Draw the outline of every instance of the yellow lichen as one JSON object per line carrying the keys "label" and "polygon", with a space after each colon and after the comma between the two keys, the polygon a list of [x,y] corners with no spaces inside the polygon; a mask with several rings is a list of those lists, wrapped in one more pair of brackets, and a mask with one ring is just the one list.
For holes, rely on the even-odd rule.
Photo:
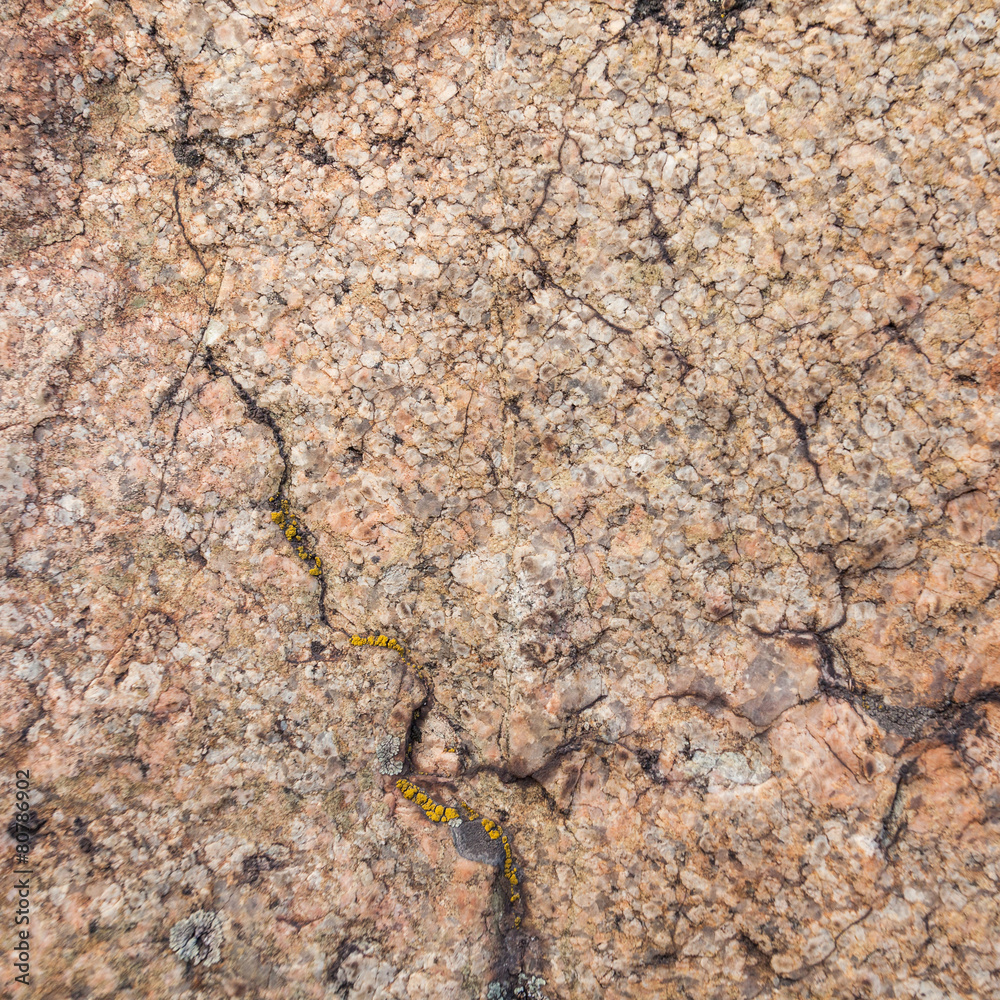
{"label": "yellow lichen", "polygon": [[287,498],[279,495],[275,495],[269,498],[269,502],[276,508],[271,511],[271,520],[281,529],[287,540],[295,544],[297,557],[303,562],[312,564],[308,571],[312,577],[322,577],[322,562],[319,556],[308,548],[305,537],[299,532],[299,522],[291,513],[290,503]]}
{"label": "yellow lichen", "polygon": [[[504,867],[503,874],[511,888],[510,903],[515,906],[522,898],[517,888],[520,884],[509,840],[499,824],[487,818],[483,818],[463,800],[459,805],[468,821],[479,821],[491,840],[500,840],[504,850]],[[399,778],[395,786],[407,800],[415,801],[432,822],[461,820],[461,813],[455,808],[442,806],[406,778]],[[406,666],[411,667],[419,677],[429,679],[422,666],[409,658],[404,647],[394,639],[381,635],[352,636],[351,641],[352,646],[369,646],[392,649],[400,653]],[[515,915],[514,924],[516,928],[521,926],[521,915]],[[415,721],[419,716],[419,709],[412,714]],[[319,566],[319,558],[314,556],[317,570]],[[457,748],[449,748],[448,752],[457,752]]]}

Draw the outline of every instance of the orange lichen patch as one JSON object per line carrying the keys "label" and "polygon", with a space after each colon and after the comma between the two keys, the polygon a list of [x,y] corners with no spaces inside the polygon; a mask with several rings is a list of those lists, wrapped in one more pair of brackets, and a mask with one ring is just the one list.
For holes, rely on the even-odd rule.
{"label": "orange lichen patch", "polygon": [[405,656],[405,648],[395,640],[384,635],[375,636],[369,635],[363,638],[356,635],[351,638],[351,644],[355,646],[367,645],[372,646],[388,648],[398,651]]}
{"label": "orange lichen patch", "polygon": [[421,807],[428,819],[434,822],[449,821],[458,817],[457,811],[452,808],[446,807],[437,803],[428,795],[407,779],[401,778],[396,781],[396,786],[407,800],[413,801]]}
{"label": "orange lichen patch", "polygon": [[377,636],[373,635],[362,637],[356,635],[352,636],[351,643],[354,647],[365,645],[393,649],[401,654],[405,666],[410,667],[422,679],[428,679],[428,675],[424,667],[409,657],[404,647],[394,639],[381,634]]}
{"label": "orange lichen patch", "polygon": [[311,576],[318,577],[322,575],[322,563],[321,558],[307,547],[306,540],[299,530],[300,526],[299,521],[291,512],[290,503],[286,497],[278,495],[273,495],[268,499],[272,506],[271,519],[283,532],[286,538],[295,545],[298,558],[304,562],[312,564],[308,571]]}
{"label": "orange lichen patch", "polygon": [[[515,904],[521,899],[520,894],[517,888],[519,881],[517,877],[517,868],[513,863],[513,857],[508,838],[502,834],[502,842],[505,854],[504,875],[507,879],[511,887],[512,891],[510,898],[511,904]],[[521,917],[517,917],[514,925],[519,926]]]}

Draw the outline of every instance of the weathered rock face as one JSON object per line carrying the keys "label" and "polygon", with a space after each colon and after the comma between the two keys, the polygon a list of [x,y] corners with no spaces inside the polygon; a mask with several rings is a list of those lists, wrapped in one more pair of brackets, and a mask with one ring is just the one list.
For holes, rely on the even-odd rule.
{"label": "weathered rock face", "polygon": [[[998,284],[1000,280],[1000,31],[992,2],[585,3],[135,2],[29,3],[0,22],[5,60],[0,201],[4,262],[0,608],[3,757],[29,772],[39,821],[32,852],[32,981],[45,997],[464,998],[994,997],[1000,995],[1000,739]],[[509,835],[513,862],[480,830],[433,822],[395,787],[400,768],[435,802],[465,802]],[[395,636],[407,652],[350,644],[352,635]]]}

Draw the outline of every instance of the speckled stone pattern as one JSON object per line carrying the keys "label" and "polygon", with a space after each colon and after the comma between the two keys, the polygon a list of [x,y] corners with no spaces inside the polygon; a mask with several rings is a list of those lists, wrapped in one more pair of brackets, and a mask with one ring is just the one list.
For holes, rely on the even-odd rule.
{"label": "speckled stone pattern", "polygon": [[[993,0],[568,0],[445,4],[422,0],[24,0],[0,13],[3,95],[0,105],[0,757],[31,775],[31,995],[124,1000],[403,1000],[751,1000],[1000,997],[1000,354],[1000,29]],[[519,884],[457,850],[443,810],[465,803],[504,831]],[[430,790],[436,822],[396,782]],[[395,636],[398,647],[351,644],[361,636]]]}

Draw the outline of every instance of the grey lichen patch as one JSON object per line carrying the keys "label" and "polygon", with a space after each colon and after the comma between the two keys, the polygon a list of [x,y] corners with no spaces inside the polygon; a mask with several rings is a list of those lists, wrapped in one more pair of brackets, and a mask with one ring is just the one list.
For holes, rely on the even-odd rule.
{"label": "grey lichen patch", "polygon": [[214,911],[199,910],[174,925],[170,932],[170,948],[183,960],[194,964],[213,965],[219,961],[221,946],[224,940],[222,930],[222,921]]}
{"label": "grey lichen patch", "polygon": [[403,770],[403,761],[397,757],[401,747],[401,740],[397,736],[390,734],[385,734],[376,746],[375,754],[379,765],[380,773],[387,775],[397,775]]}
{"label": "grey lichen patch", "polygon": [[541,989],[546,985],[546,980],[541,977],[521,972],[518,977],[518,982],[514,987],[513,996],[518,1000],[547,1000]]}
{"label": "grey lichen patch", "polygon": [[546,984],[546,980],[541,977],[520,972],[516,981],[508,983],[497,981],[491,982],[487,989],[487,1000],[549,1000],[541,990]]}
{"label": "grey lichen patch", "polygon": [[935,717],[935,710],[927,706],[902,707],[888,703],[881,695],[866,692],[857,700],[866,713],[870,716],[885,730],[913,737],[920,733],[925,725]]}
{"label": "grey lichen patch", "polygon": [[449,823],[454,844],[458,853],[467,859],[495,866],[503,865],[505,858],[505,852],[501,839],[492,839],[479,820],[458,820]]}

